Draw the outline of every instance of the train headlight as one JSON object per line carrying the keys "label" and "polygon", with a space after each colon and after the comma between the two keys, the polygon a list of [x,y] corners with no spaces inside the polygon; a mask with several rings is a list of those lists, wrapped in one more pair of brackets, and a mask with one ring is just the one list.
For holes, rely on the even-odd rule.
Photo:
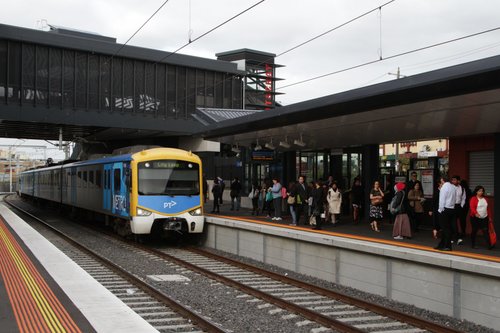
{"label": "train headlight", "polygon": [[193,216],[198,216],[202,215],[202,209],[200,208],[196,208],[198,209],[195,209],[191,211],[189,211],[189,214]]}
{"label": "train headlight", "polygon": [[136,213],[137,216],[149,216],[153,213],[152,212],[141,208],[137,208]]}

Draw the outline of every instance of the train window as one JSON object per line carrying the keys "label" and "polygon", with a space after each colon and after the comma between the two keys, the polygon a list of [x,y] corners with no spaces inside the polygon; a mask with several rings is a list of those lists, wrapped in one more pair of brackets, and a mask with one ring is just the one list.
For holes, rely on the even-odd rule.
{"label": "train window", "polygon": [[114,172],[114,190],[115,192],[119,192],[121,187],[121,170],[119,169],[115,169]]}
{"label": "train window", "polygon": [[83,181],[86,182],[87,182],[87,171],[83,171]]}
{"label": "train window", "polygon": [[83,172],[79,171],[77,173],[78,180],[77,178],[77,187],[81,187],[81,183],[82,173]]}
{"label": "train window", "polygon": [[101,172],[100,170],[96,170],[95,175],[95,182],[96,186],[100,188],[101,186]]}
{"label": "train window", "polygon": [[110,179],[111,177],[110,170],[107,170],[107,189],[111,189],[111,179]]}
{"label": "train window", "polygon": [[94,184],[94,171],[92,170],[90,171],[89,172],[88,178],[90,183],[93,184]]}

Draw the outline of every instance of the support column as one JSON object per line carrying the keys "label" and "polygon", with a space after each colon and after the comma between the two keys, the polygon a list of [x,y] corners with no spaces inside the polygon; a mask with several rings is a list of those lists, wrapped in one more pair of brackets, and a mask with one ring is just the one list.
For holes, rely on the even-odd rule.
{"label": "support column", "polygon": [[497,235],[499,234],[500,228],[500,198],[499,200],[500,192],[500,133],[495,133],[494,138],[494,185],[494,222]]}

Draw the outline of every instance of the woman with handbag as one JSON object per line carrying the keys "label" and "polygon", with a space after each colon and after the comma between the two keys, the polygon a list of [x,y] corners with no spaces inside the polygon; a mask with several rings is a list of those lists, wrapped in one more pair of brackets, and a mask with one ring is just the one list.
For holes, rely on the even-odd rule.
{"label": "woman with handbag", "polygon": [[479,185],[475,189],[469,203],[470,207],[470,216],[472,229],[471,238],[471,244],[472,248],[476,248],[476,237],[478,230],[481,230],[485,239],[488,249],[492,249],[494,245],[490,243],[489,226],[492,222],[490,207],[488,201],[484,196],[485,191],[484,187]]}
{"label": "woman with handbag", "polygon": [[408,192],[409,210],[411,210],[411,214],[412,218],[410,220],[413,231],[417,232],[421,223],[424,211],[423,204],[425,200],[423,192],[421,188],[420,182],[416,182],[413,188]]}
{"label": "woman with handbag", "polygon": [[375,180],[373,188],[370,193],[370,208],[369,215],[371,222],[371,229],[377,232],[380,232],[378,224],[382,221],[383,217],[383,202],[384,194],[380,186],[380,182]]}
{"label": "woman with handbag", "polygon": [[333,225],[335,225],[338,221],[338,215],[340,214],[342,201],[342,195],[338,187],[336,182],[333,182],[329,190],[327,196],[328,208],[327,215],[328,213],[327,219],[330,215]]}
{"label": "woman with handbag", "polygon": [[249,197],[251,199],[252,203],[252,210],[251,215],[258,215],[259,208],[258,205],[260,203],[258,203],[261,192],[261,188],[256,181],[252,184],[252,188],[250,192]]}
{"label": "woman with handbag", "polygon": [[311,193],[312,201],[312,214],[311,219],[313,215],[314,216],[316,224],[313,228],[313,229],[317,230],[321,230],[321,228],[322,220],[321,215],[324,211],[324,199],[325,201],[324,193],[321,182],[317,181],[314,183],[314,187]]}
{"label": "woman with handbag", "polygon": [[406,185],[402,182],[398,182],[395,186],[395,190],[396,192],[391,202],[390,207],[391,214],[395,215],[395,219],[393,229],[393,239],[399,240],[412,237],[411,231],[411,227],[409,219],[407,212],[407,202],[405,199],[405,189]]}
{"label": "woman with handbag", "polygon": [[287,203],[289,207],[290,214],[292,218],[292,223],[289,225],[296,226],[297,224],[297,190],[296,186],[297,187],[293,181],[289,182],[288,187],[290,189],[287,193]]}

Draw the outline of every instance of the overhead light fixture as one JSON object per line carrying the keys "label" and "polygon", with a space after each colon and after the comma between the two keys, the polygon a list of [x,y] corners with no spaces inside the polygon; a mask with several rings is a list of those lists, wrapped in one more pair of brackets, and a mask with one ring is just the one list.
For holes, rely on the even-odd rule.
{"label": "overhead light fixture", "polygon": [[239,145],[236,145],[232,147],[231,151],[236,153],[240,153],[241,151],[239,147],[237,146]]}
{"label": "overhead light fixture", "polygon": [[271,137],[271,141],[265,144],[265,147],[271,150],[275,150],[277,148],[273,145],[273,141]]}
{"label": "overhead light fixture", "polygon": [[301,147],[305,147],[306,145],[306,144],[302,139],[302,134],[300,134],[300,139],[297,140],[296,138],[294,141],[294,145],[300,146]]}
{"label": "overhead light fixture", "polygon": [[291,147],[292,146],[288,143],[287,136],[285,136],[285,141],[281,141],[279,142],[279,146],[287,149]]}
{"label": "overhead light fixture", "polygon": [[257,138],[256,146],[254,148],[255,152],[256,151],[262,150],[262,147],[259,143],[258,139]]}

